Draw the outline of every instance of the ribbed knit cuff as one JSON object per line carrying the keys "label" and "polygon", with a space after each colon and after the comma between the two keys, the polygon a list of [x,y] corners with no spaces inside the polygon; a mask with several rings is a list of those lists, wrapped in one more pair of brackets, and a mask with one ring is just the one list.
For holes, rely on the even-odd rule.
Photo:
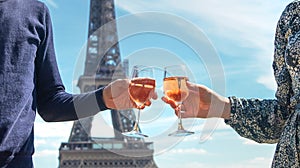
{"label": "ribbed knit cuff", "polygon": [[103,97],[103,91],[105,86],[104,86],[100,88],[95,92],[95,93],[98,105],[100,109],[100,111],[103,111],[108,109],[110,108],[106,107]]}

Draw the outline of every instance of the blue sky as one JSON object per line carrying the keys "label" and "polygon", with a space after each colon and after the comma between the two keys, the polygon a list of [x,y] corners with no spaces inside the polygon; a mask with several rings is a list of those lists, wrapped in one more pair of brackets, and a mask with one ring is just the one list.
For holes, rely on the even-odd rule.
{"label": "blue sky", "polygon": [[[179,1],[155,0],[150,1],[142,0],[116,0],[117,14],[118,19],[135,14],[146,12],[157,12],[176,17],[181,23],[188,22],[186,29],[180,30],[184,32],[194,26],[207,37],[210,43],[215,50],[221,64],[215,64],[222,67],[223,71],[218,73],[224,76],[224,96],[233,96],[251,98],[253,97],[270,99],[274,97],[275,89],[272,67],[273,46],[274,34],[278,18],[285,7],[291,1],[283,0],[268,0],[264,1],[258,0],[227,0],[223,1],[215,0],[206,1],[200,0]],[[235,168],[248,167],[270,167],[275,145],[261,144],[242,138],[235,133],[233,129],[225,125],[222,120],[212,120],[217,126],[205,142],[200,143],[201,132],[207,121],[202,119],[185,121],[185,125],[193,124],[190,128],[200,133],[187,137],[178,141],[165,136],[169,132],[165,131],[172,128],[169,123],[176,123],[176,117],[172,115],[172,111],[166,106],[162,106],[161,102],[154,102],[160,109],[153,108],[159,118],[151,119],[151,113],[143,113],[141,128],[151,136],[150,140],[157,144],[160,152],[156,153],[154,158],[158,166],[163,168],[170,166],[177,168],[200,167],[210,168],[217,167]],[[86,44],[88,26],[89,0],[66,0],[62,1],[52,0],[43,0],[50,8],[53,24],[55,45],[60,72],[65,85],[68,92],[79,92],[75,85],[78,76],[84,63],[80,54]],[[196,55],[192,47],[183,43],[180,39],[175,39],[169,36],[155,33],[144,33],[130,36],[121,40],[120,45],[122,58],[128,58],[133,61],[138,56],[143,55],[140,60],[149,63],[151,54],[156,53],[160,60],[159,54],[172,56],[176,55],[177,61],[183,61],[189,65],[194,75],[194,81],[214,88],[213,77],[208,74],[204,55]],[[51,168],[58,166],[58,149],[61,142],[67,142],[73,122],[51,123],[45,123],[38,116],[35,127],[35,140],[36,152],[34,157],[35,167]],[[126,30],[126,26],[120,22],[119,31]],[[175,142],[171,148],[165,142]],[[104,112],[104,118],[109,122],[108,118]],[[154,54],[151,61],[156,59]],[[166,150],[160,150],[165,146]],[[102,134],[96,131],[95,134]],[[166,129],[159,132],[162,128]],[[151,111],[151,108],[146,110]]]}

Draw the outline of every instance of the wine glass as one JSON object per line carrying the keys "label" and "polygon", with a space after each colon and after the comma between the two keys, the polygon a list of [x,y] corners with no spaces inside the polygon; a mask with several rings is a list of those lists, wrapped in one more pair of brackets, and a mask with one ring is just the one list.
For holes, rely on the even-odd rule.
{"label": "wine glass", "polygon": [[173,109],[177,112],[178,112],[178,127],[176,131],[172,133],[169,134],[169,136],[185,136],[190,135],[195,133],[190,131],[185,130],[183,126],[182,121],[181,113],[183,113],[183,111],[181,111],[182,102],[188,97],[189,93],[189,91],[186,83],[188,79],[186,69],[187,68],[183,65],[171,65],[173,66],[168,66],[164,68],[164,80],[163,85],[164,95],[168,98],[172,100],[176,103],[176,108]]}
{"label": "wine glass", "polygon": [[141,110],[144,106],[146,101],[150,99],[151,98],[151,94],[154,92],[155,88],[155,79],[153,79],[153,69],[154,68],[145,66],[139,65],[137,65],[133,67],[132,74],[130,82],[128,91],[129,91],[130,98],[136,103],[138,111],[138,115],[132,131],[122,133],[123,135],[131,137],[139,138],[148,137],[148,136],[142,133],[141,132],[139,128],[140,112]]}

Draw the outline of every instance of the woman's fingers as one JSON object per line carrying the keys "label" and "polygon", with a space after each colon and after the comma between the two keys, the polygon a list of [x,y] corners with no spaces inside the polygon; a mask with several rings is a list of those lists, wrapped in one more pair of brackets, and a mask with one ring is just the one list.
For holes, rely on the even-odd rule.
{"label": "woman's fingers", "polygon": [[164,96],[164,97],[161,98],[164,102],[168,104],[173,108],[175,109],[177,106],[175,102],[175,101],[172,100]]}

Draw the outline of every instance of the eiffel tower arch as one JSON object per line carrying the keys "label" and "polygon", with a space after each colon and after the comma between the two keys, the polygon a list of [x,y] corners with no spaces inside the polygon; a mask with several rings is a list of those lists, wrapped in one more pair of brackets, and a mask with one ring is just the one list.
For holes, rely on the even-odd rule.
{"label": "eiffel tower arch", "polygon": [[[135,116],[132,110],[111,110],[111,116],[114,135],[112,138],[99,137],[95,138],[91,137],[91,133],[93,117],[84,118],[74,122],[69,138],[68,142],[62,142],[59,151],[59,168],[77,168],[85,167],[89,168],[108,167],[144,167],[155,168],[157,167],[153,159],[153,155],[154,151],[152,142],[146,142],[142,139],[130,138],[124,137],[120,132],[131,131],[135,120]],[[117,27],[115,20],[115,13],[114,0],[90,0],[90,11],[88,36],[84,74],[79,78],[78,85],[82,93],[94,90],[107,84],[118,78],[125,78],[128,70],[128,62],[121,60],[118,42]]]}

